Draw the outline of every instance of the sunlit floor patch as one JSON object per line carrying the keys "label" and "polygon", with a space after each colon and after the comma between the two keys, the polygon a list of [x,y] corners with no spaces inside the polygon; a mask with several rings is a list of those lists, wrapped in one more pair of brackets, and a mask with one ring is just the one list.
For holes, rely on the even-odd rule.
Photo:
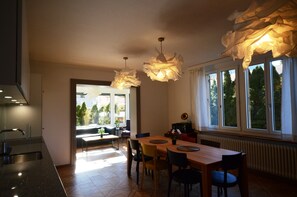
{"label": "sunlit floor patch", "polygon": [[114,164],[121,163],[125,163],[127,160],[126,156],[119,150],[115,150],[114,148],[105,148],[101,149],[91,150],[87,152],[82,152],[76,153],[76,166],[75,173],[81,173],[104,168],[109,167]]}

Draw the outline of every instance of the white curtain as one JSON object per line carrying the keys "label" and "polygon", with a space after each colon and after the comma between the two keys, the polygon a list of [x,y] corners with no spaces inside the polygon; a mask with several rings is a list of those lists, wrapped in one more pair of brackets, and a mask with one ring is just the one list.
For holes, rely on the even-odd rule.
{"label": "white curtain", "polygon": [[207,104],[206,87],[206,83],[204,67],[199,69],[197,69],[190,71],[190,76],[191,102],[192,108],[191,106],[192,112],[192,121],[195,128],[195,129],[200,131],[207,127],[208,123]]}
{"label": "white curtain", "polygon": [[282,105],[281,103],[282,109],[281,113],[282,127],[282,134],[290,134],[296,136],[297,136],[297,82],[297,58],[286,58],[283,62],[283,71],[282,92]]}

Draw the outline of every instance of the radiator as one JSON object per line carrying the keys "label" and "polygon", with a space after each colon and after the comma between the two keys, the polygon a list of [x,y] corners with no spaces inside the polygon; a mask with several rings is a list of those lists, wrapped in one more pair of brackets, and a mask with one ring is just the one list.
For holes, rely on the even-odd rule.
{"label": "radiator", "polygon": [[296,144],[283,143],[263,140],[257,139],[245,139],[235,138],[216,136],[212,136],[203,134],[199,134],[197,138],[202,139],[216,141],[221,143],[221,148],[237,151],[241,151],[247,154],[247,164],[249,168],[261,171],[279,176],[285,177],[291,179],[297,180],[297,148]]}

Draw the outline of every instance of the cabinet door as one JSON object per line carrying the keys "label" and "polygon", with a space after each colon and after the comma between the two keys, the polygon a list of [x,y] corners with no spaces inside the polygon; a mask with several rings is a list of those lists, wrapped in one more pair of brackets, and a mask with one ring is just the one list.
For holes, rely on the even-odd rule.
{"label": "cabinet door", "polygon": [[21,0],[1,0],[0,3],[0,85],[6,85],[21,84],[21,71],[20,67],[21,53],[21,13]]}

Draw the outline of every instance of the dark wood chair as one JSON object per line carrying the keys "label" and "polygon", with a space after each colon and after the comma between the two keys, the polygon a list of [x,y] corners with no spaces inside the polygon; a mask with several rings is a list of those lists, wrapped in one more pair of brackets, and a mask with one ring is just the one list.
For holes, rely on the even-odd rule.
{"label": "dark wood chair", "polygon": [[[186,153],[180,153],[171,151],[167,148],[167,152],[168,164],[169,164],[168,169],[169,178],[168,191],[168,197],[170,196],[171,184],[172,180],[176,181],[176,182],[184,184],[184,191],[185,197],[189,197],[190,187],[193,184],[201,183],[201,173],[198,171],[194,169],[190,168],[188,168],[188,162]],[[173,166],[177,166],[178,168],[177,170],[173,172],[172,170]],[[202,188],[200,184],[200,189],[201,195],[202,197]]]}
{"label": "dark wood chair", "polygon": [[241,174],[237,173],[239,175],[237,176],[229,172],[231,170],[239,170],[242,160],[242,153],[237,153],[239,154],[229,155],[224,155],[222,156],[222,160],[221,169],[223,170],[217,171],[212,171],[211,175],[212,177],[212,183],[213,185],[218,187],[217,195],[220,196],[220,188],[223,188],[224,192],[224,196],[226,197],[228,196],[227,192],[227,188],[236,186],[238,183],[238,177]]}
{"label": "dark wood chair", "polygon": [[201,139],[200,142],[202,145],[212,146],[213,147],[220,148],[220,143],[215,141],[205,140],[206,139]]}
{"label": "dark wood chair", "polygon": [[134,135],[137,137],[135,138],[149,137],[150,135],[150,133],[141,133]]}
{"label": "dark wood chair", "polygon": [[[137,182],[137,186],[139,183],[139,163],[143,161],[141,152],[140,148],[140,144],[139,144],[138,140],[134,139],[130,139],[130,146],[132,150],[132,158],[135,162],[136,160],[136,166]],[[153,159],[149,157],[145,157],[145,159],[146,161],[151,160]]]}

